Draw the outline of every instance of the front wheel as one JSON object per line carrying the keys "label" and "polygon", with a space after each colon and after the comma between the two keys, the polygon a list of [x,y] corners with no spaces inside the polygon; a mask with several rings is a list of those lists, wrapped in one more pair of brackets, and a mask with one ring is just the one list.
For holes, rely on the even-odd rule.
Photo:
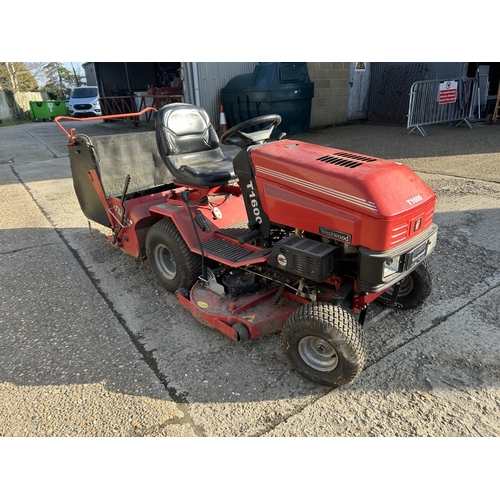
{"label": "front wheel", "polygon": [[[433,279],[430,266],[427,261],[424,261],[411,273],[402,280],[396,302],[400,304],[403,309],[414,309],[424,304],[431,294],[433,287]],[[386,293],[381,296],[384,299],[392,300],[393,286]]]}
{"label": "front wheel", "polygon": [[318,384],[336,387],[352,383],[362,370],[366,359],[366,349],[363,330],[351,313],[338,306],[327,303],[320,303],[316,302],[304,305],[292,314],[285,324],[281,334],[281,346],[286,359],[297,371],[310,380]]}
{"label": "front wheel", "polygon": [[201,272],[201,257],[191,252],[171,219],[163,219],[152,226],[149,230],[146,237],[146,252],[150,267],[153,273],[161,285],[168,291],[173,293],[180,288],[190,289],[196,281]]}

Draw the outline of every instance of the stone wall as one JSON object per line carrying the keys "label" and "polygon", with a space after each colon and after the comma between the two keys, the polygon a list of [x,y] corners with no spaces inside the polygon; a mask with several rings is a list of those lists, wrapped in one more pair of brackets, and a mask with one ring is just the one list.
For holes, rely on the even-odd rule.
{"label": "stone wall", "polygon": [[[23,113],[29,113],[30,106],[29,103],[31,101],[37,101],[48,100],[49,98],[48,94],[44,92],[18,92],[13,94],[17,105]],[[5,121],[14,119],[11,111],[6,94],[2,91],[0,91],[0,118]]]}

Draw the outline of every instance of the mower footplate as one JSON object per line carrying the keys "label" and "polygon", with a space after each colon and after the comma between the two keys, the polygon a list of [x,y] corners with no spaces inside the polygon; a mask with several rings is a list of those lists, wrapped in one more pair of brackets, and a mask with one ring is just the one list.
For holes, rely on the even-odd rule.
{"label": "mower footplate", "polygon": [[[263,249],[253,250],[248,248],[248,246],[242,246],[224,239],[216,237],[206,242],[202,245],[204,255],[221,263],[234,267],[258,263],[267,261],[271,250],[269,249]],[[195,248],[201,253],[200,247],[199,245]]]}
{"label": "mower footplate", "polygon": [[293,298],[289,297],[287,292],[282,293],[277,303],[273,305],[273,300],[279,292],[279,287],[267,288],[255,293],[235,298],[228,295],[223,297],[207,288],[203,282],[199,281],[193,286],[188,299],[179,293],[175,294],[179,301],[190,310],[197,320],[206,325],[215,328],[234,340],[239,340],[239,334],[233,327],[238,324],[242,324],[247,328],[249,339],[255,339],[281,330],[289,316],[303,304]]}
{"label": "mower footplate", "polygon": [[252,251],[240,246],[218,238],[215,238],[203,244],[203,249],[205,253],[227,260],[235,262],[242,260],[244,260],[253,253]]}
{"label": "mower footplate", "polygon": [[233,227],[223,228],[216,231],[216,234],[224,237],[230,239],[237,241],[241,237],[243,237],[252,232],[245,223],[244,225],[238,225]]}

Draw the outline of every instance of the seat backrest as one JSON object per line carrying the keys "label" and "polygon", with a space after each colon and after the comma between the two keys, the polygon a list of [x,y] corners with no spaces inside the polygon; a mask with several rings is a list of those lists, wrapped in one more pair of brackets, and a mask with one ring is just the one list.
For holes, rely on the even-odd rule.
{"label": "seat backrest", "polygon": [[211,123],[208,115],[204,109],[187,103],[173,103],[160,108],[156,114],[155,121],[158,150],[167,167],[175,176],[180,167],[187,165],[194,167],[199,164],[213,163],[222,161],[225,159],[220,147],[219,139]]}

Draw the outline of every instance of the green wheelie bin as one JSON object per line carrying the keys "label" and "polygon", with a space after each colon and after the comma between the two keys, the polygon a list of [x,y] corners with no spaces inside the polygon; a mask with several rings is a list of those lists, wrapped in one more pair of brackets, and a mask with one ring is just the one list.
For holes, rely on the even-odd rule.
{"label": "green wheelie bin", "polygon": [[46,100],[50,115],[49,118],[52,119],[58,116],[69,116],[69,100],[51,100],[47,102]]}
{"label": "green wheelie bin", "polygon": [[35,121],[43,121],[47,120],[51,118],[51,113],[48,106],[48,101],[30,101],[30,117]]}

